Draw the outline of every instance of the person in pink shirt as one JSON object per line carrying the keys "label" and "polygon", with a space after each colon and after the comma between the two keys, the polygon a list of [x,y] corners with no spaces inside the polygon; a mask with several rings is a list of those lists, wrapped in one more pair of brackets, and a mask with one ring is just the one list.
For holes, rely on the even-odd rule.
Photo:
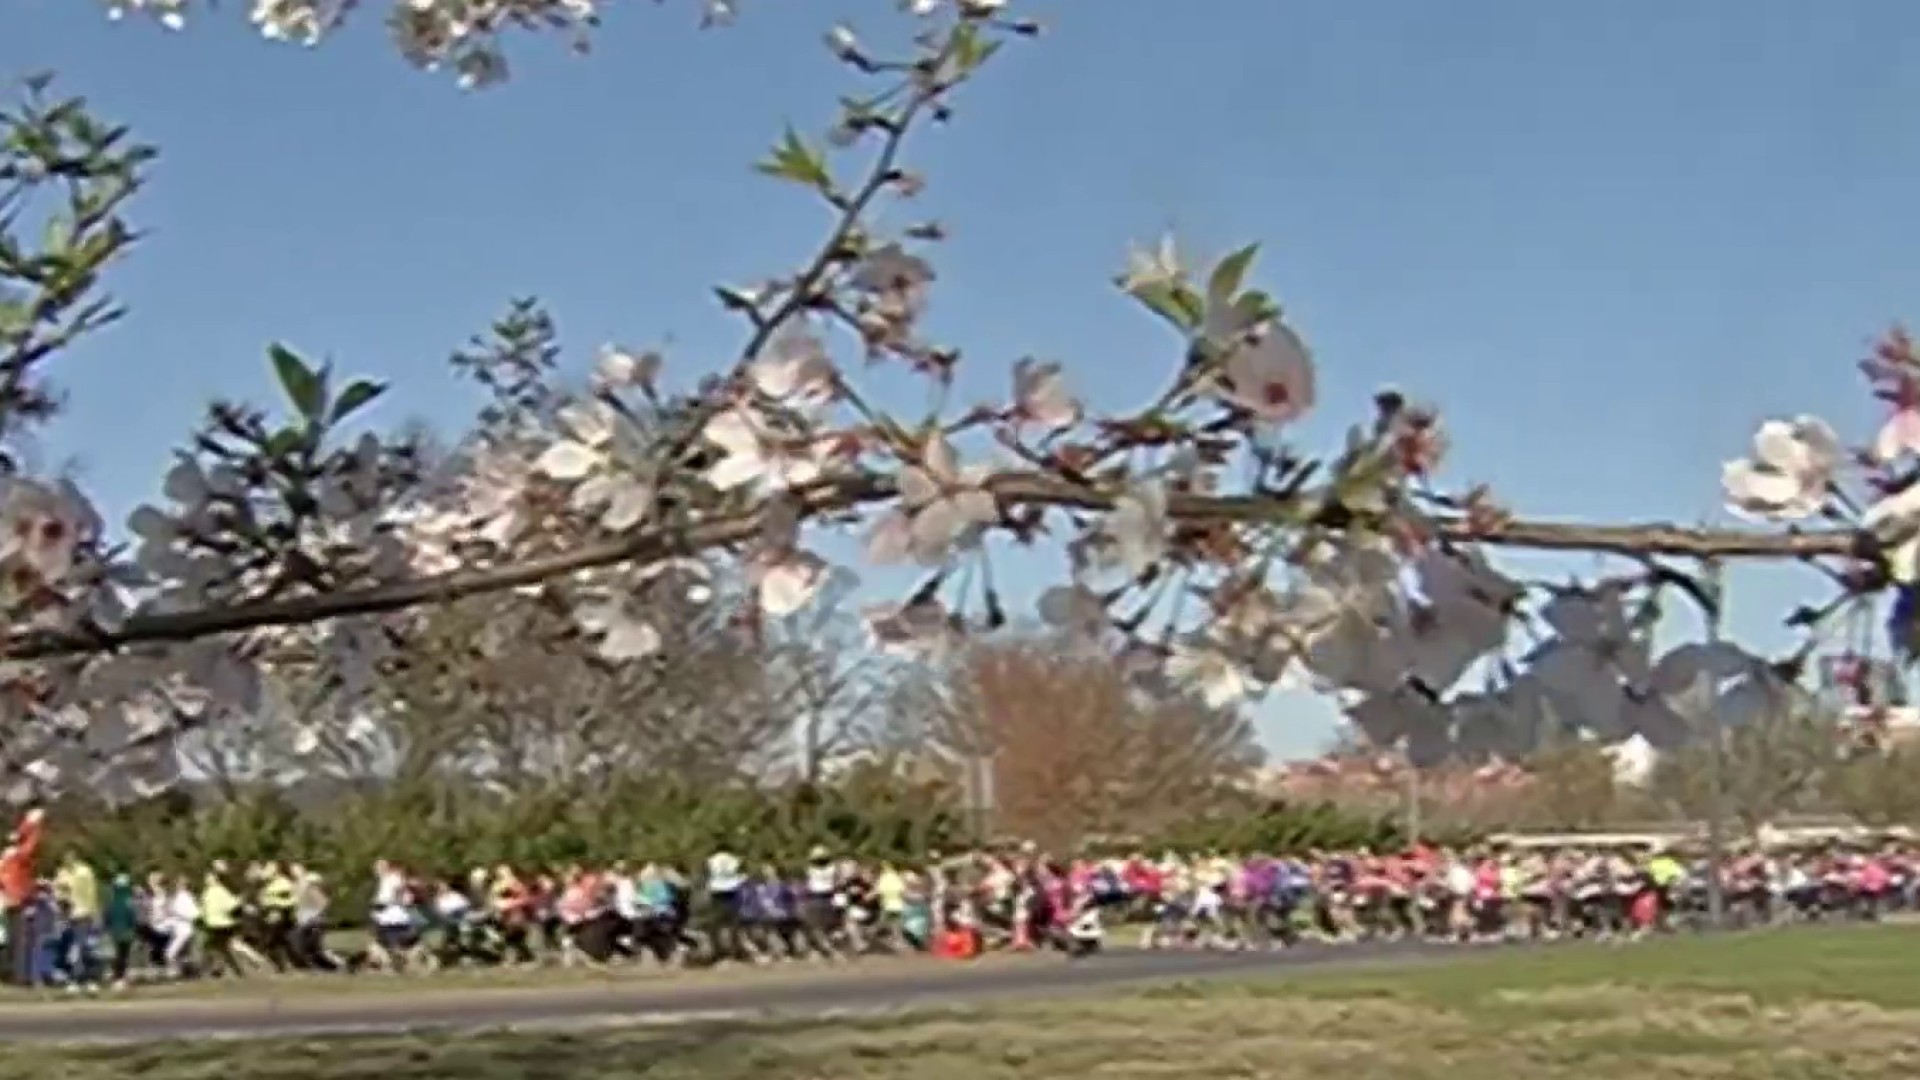
{"label": "person in pink shirt", "polygon": [[1098,864],[1091,859],[1081,858],[1074,861],[1069,869],[1068,878],[1071,889],[1076,897],[1086,896],[1093,891],[1094,878],[1098,870]]}
{"label": "person in pink shirt", "polygon": [[1044,866],[1037,872],[1052,913],[1058,917],[1072,909],[1074,897],[1083,893],[1075,886],[1071,874],[1056,866]]}
{"label": "person in pink shirt", "polygon": [[1138,896],[1157,896],[1160,890],[1160,872],[1150,861],[1139,855],[1135,855],[1128,860],[1124,869],[1125,882],[1130,892]]}
{"label": "person in pink shirt", "polygon": [[556,906],[556,913],[563,925],[564,938],[563,955],[595,966],[602,965],[614,957],[618,920],[613,908],[613,890],[609,877],[598,871],[576,868],[567,875]]}
{"label": "person in pink shirt", "polygon": [[1476,916],[1474,920],[1475,929],[1482,936],[1496,936],[1504,921],[1504,884],[1501,863],[1491,856],[1484,856],[1475,864],[1472,902]]}
{"label": "person in pink shirt", "polygon": [[1855,872],[1855,890],[1864,913],[1870,916],[1878,916],[1889,888],[1891,876],[1885,863],[1878,856],[1867,856],[1858,861]]}

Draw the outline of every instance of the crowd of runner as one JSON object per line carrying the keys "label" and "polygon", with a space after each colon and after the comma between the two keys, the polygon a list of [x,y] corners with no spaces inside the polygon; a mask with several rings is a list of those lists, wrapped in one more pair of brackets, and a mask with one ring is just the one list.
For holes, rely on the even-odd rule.
{"label": "crowd of runner", "polygon": [[[1126,926],[1146,948],[1283,948],[1303,940],[1348,941],[1400,936],[1466,942],[1528,936],[1633,935],[1685,927],[1702,911],[1708,889],[1706,860],[1667,850],[1450,850],[1421,847],[1400,853],[1343,852],[1279,858],[1212,855],[1053,860],[1029,847],[904,864],[859,862],[818,848],[796,866],[749,866],[731,852],[717,851],[695,869],[644,862],[530,872],[500,865],[436,880],[384,861],[373,867],[371,895],[336,896],[324,877],[293,863],[214,864],[194,875],[106,873],[71,853],[37,887],[7,946],[15,982],[83,990],[147,981],[303,972],[427,971],[461,966],[764,963],[918,952],[963,959],[994,949],[1058,949],[1076,956],[1098,949],[1111,927]],[[1902,845],[1876,849],[1744,854],[1724,862],[1722,884],[1731,915],[1744,922],[1864,916],[1914,905],[1920,886],[1920,854]]]}

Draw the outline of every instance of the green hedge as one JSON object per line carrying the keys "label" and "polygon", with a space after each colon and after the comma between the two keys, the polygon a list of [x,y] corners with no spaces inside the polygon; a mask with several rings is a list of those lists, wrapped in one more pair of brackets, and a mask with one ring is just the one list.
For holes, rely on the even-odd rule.
{"label": "green hedge", "polygon": [[[867,859],[918,860],[931,851],[956,851],[973,845],[974,828],[949,791],[935,785],[910,785],[884,777],[857,778],[833,787],[695,788],[668,778],[638,777],[591,793],[556,793],[509,799],[469,789],[439,788],[343,790],[304,810],[275,788],[228,792],[218,799],[179,793],[116,812],[79,801],[51,808],[51,851],[81,850],[102,872],[198,872],[215,859],[243,862],[270,859],[302,862],[328,876],[345,911],[371,887],[371,866],[377,858],[393,859],[419,872],[446,877],[504,862],[526,870],[584,863],[654,860],[691,868],[722,844],[750,860],[791,865],[815,844]],[[1403,839],[1391,820],[1356,816],[1327,805],[1296,806],[1278,802],[1254,802],[1181,823],[1159,835],[1108,839],[1099,848],[1286,853],[1365,847],[1391,850]]]}

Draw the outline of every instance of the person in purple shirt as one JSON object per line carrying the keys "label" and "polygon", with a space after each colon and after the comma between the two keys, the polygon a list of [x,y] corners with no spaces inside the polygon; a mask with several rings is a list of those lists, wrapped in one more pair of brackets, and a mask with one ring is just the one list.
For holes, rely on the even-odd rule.
{"label": "person in purple shirt", "polygon": [[751,902],[763,929],[769,949],[777,945],[791,958],[798,958],[801,954],[799,897],[796,889],[774,866],[768,865],[751,885]]}

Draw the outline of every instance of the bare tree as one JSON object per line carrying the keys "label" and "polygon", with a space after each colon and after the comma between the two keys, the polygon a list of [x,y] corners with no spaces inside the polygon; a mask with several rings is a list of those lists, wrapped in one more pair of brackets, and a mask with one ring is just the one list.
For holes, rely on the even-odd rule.
{"label": "bare tree", "polygon": [[231,719],[220,724],[193,728],[175,746],[185,770],[199,781],[197,787],[202,798],[211,797],[228,802],[237,801],[248,788],[258,784],[275,782],[285,778],[287,758],[282,751],[277,729],[283,720],[269,712],[252,717]]}
{"label": "bare tree", "polygon": [[1086,836],[1147,830],[1217,805],[1262,759],[1251,725],[1237,713],[1209,708],[1192,698],[1149,695],[1129,685],[1108,658],[1054,638],[1030,638],[978,645],[948,671],[943,704],[924,713],[931,743],[959,762],[980,758],[989,761],[995,826],[1052,845],[1066,845]]}
{"label": "bare tree", "polygon": [[[615,665],[599,662],[564,612],[519,598],[487,598],[439,610],[382,680],[380,707],[347,721],[356,730],[333,738],[351,748],[334,752],[338,762],[369,757],[396,782],[452,777],[477,779],[512,793],[604,783],[614,776],[664,770],[702,782],[721,782],[757,772],[778,749],[783,733],[766,709],[765,663],[753,628],[696,614],[659,620],[665,639],[657,655],[643,662]],[[663,609],[675,604],[674,590],[663,586],[651,602]]]}
{"label": "bare tree", "polygon": [[1830,772],[1826,794],[1833,808],[1870,827],[1920,826],[1920,745],[1897,744],[1883,749],[1864,748],[1853,754]]}
{"label": "bare tree", "polygon": [[[1725,733],[1719,765],[1721,807],[1750,833],[1779,816],[1816,808],[1832,771],[1837,765],[1841,739],[1836,716],[1806,698],[1797,695],[1782,699],[1782,706],[1762,712]],[[1658,800],[1692,820],[1703,820],[1714,812],[1714,765],[1711,746],[1698,742],[1664,756],[1656,766],[1648,789]]]}
{"label": "bare tree", "polygon": [[808,610],[769,624],[763,634],[766,671],[763,683],[769,697],[767,707],[788,726],[792,737],[791,772],[798,780],[817,783],[828,770],[847,759],[877,752],[893,682],[902,675],[902,665],[866,646],[858,620],[842,606],[853,582],[844,576],[831,584]]}
{"label": "bare tree", "polygon": [[1521,763],[1532,778],[1521,811],[1527,824],[1562,830],[1592,828],[1612,820],[1622,803],[1622,794],[1616,780],[1614,763],[1599,745],[1575,742],[1545,749]]}

